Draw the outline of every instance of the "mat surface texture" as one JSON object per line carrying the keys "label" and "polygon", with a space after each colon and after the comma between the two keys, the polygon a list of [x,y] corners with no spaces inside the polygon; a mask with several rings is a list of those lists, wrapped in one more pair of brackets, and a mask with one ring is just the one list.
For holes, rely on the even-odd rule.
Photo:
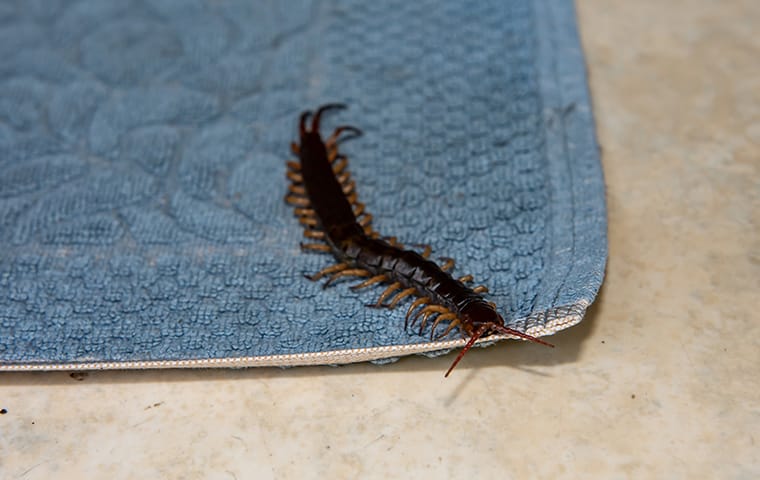
{"label": "mat surface texture", "polygon": [[342,123],[362,128],[364,136],[343,143],[360,198],[374,216],[374,228],[407,244],[430,243],[434,255],[457,259],[456,271],[488,286],[509,326],[543,336],[577,323],[601,286],[607,251],[604,187],[572,2],[556,0],[432,1],[216,2],[168,1],[114,1],[4,2],[0,5],[0,294],[0,369],[113,368],[192,366],[290,365],[391,359],[405,354],[441,351],[464,342],[456,331],[443,341],[430,342],[430,333],[404,330],[405,307],[390,311],[364,307],[378,297],[381,288],[352,292],[344,282],[327,290],[303,277],[333,263],[329,255],[301,253],[302,229],[283,200],[288,184],[284,176],[299,112],[327,102],[343,101],[351,108],[325,116],[324,132]]}

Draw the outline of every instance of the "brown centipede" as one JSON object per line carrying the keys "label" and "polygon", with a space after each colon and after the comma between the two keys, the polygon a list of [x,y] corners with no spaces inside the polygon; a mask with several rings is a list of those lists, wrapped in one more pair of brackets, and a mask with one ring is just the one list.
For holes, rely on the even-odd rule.
{"label": "brown centipede", "polygon": [[378,284],[388,284],[373,307],[395,308],[401,301],[412,296],[417,296],[407,310],[405,328],[413,327],[420,317],[420,334],[432,319],[431,338],[435,337],[436,328],[443,322],[447,322],[446,328],[438,338],[444,337],[457,327],[468,341],[444,376],[448,376],[477,340],[489,334],[506,334],[552,347],[552,345],[537,338],[506,326],[494,303],[486,300],[481,294],[487,292],[485,285],[472,288],[465,284],[474,280],[470,274],[456,279],[449,273],[455,262],[447,258],[441,266],[430,260],[431,247],[423,244],[421,253],[406,249],[394,237],[382,238],[371,227],[372,217],[358,201],[354,183],[347,169],[348,159],[339,153],[337,146],[340,135],[345,132],[358,136],[363,133],[357,128],[345,125],[337,127],[327,140],[323,141],[320,132],[320,118],[326,110],[347,108],[342,104],[328,104],[322,106],[314,113],[309,130],[306,125],[313,112],[307,110],[300,115],[299,126],[300,142],[291,145],[300,162],[288,161],[287,177],[292,182],[285,200],[296,207],[295,214],[305,228],[304,237],[319,242],[301,243],[301,249],[331,253],[338,262],[306,278],[316,281],[326,277],[325,288],[342,277],[359,277],[365,279],[350,288],[359,289]]}

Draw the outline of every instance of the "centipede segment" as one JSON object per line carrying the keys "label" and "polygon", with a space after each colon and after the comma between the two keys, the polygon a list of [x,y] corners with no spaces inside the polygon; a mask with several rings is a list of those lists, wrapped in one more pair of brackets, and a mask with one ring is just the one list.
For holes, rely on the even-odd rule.
{"label": "centipede segment", "polygon": [[402,302],[416,297],[408,308],[405,318],[405,328],[414,328],[418,321],[420,336],[429,325],[431,339],[446,337],[457,327],[468,341],[447,372],[447,377],[466,353],[479,339],[491,334],[506,334],[548,346],[552,345],[532,336],[506,326],[494,303],[484,299],[480,294],[489,292],[485,286],[468,287],[467,283],[474,281],[471,274],[456,279],[449,273],[455,266],[454,259],[442,258],[440,266],[429,259],[433,249],[428,245],[416,245],[422,252],[407,249],[394,237],[383,237],[372,228],[372,215],[366,212],[364,203],[359,202],[355,184],[348,169],[348,159],[338,151],[338,144],[344,132],[356,136],[363,134],[358,128],[346,125],[337,127],[324,142],[320,133],[321,116],[327,111],[347,108],[342,104],[326,104],[313,113],[308,111],[301,114],[299,124],[299,142],[290,145],[299,162],[288,161],[286,176],[290,183],[284,200],[295,207],[293,212],[304,229],[305,242],[301,243],[301,250],[332,254],[337,263],[306,277],[312,281],[323,281],[323,289],[342,279],[359,278],[361,282],[350,287],[355,290],[382,285],[386,285],[377,301],[368,307],[394,309]]}

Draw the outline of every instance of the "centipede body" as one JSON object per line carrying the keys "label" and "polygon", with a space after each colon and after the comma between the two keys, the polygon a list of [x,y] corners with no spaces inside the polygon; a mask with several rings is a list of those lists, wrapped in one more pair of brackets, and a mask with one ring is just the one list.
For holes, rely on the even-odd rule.
{"label": "centipede body", "polygon": [[[443,323],[446,327],[440,336],[446,336],[456,327],[469,340],[446,374],[446,377],[479,338],[492,333],[503,333],[545,345],[552,346],[537,338],[506,326],[494,303],[487,301],[481,294],[488,291],[485,286],[471,287],[465,283],[473,280],[470,274],[456,279],[449,272],[454,266],[453,259],[446,259],[441,267],[430,259],[431,247],[423,245],[420,252],[405,248],[394,237],[382,238],[371,226],[372,218],[358,198],[353,181],[347,169],[348,159],[338,152],[338,139],[345,132],[360,136],[361,130],[351,126],[339,126],[327,140],[323,140],[320,131],[321,116],[325,111],[344,109],[344,104],[329,104],[321,107],[313,114],[308,110],[301,114],[299,122],[299,142],[291,145],[300,162],[288,162],[287,176],[291,183],[285,200],[295,206],[295,213],[304,228],[304,236],[310,241],[302,244],[302,249],[332,254],[338,262],[308,277],[312,280],[327,279],[323,286],[328,286],[338,279],[356,277],[363,280],[350,288],[359,289],[381,284],[386,286],[374,306],[378,308],[395,308],[404,300],[416,297],[407,309],[406,327],[413,327],[420,319],[420,333],[431,323],[431,338],[436,337],[436,329]],[[308,118],[312,118],[311,125],[307,129]]]}

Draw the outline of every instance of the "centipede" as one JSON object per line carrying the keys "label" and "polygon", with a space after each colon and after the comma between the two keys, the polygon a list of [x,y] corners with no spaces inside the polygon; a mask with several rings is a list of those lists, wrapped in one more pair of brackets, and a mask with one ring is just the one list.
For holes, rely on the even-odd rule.
{"label": "centipede", "polygon": [[[456,262],[452,258],[441,257],[442,266],[431,260],[432,248],[426,244],[413,245],[418,249],[408,249],[394,237],[384,237],[372,228],[372,216],[359,201],[355,183],[348,169],[348,158],[337,149],[340,142],[364,134],[360,129],[349,125],[339,125],[325,141],[320,132],[320,122],[324,113],[348,108],[344,103],[329,103],[321,106],[314,112],[308,110],[301,113],[298,123],[299,141],[291,143],[291,150],[299,159],[287,161],[286,177],[290,182],[284,201],[294,206],[294,213],[304,230],[305,241],[300,243],[301,250],[333,255],[335,263],[313,274],[304,275],[311,281],[321,281],[324,289],[343,279],[361,279],[351,289],[358,290],[374,286],[385,286],[377,301],[367,306],[394,309],[406,300],[412,300],[405,314],[405,329],[414,328],[418,320],[420,336],[429,324],[431,339],[447,337],[456,327],[467,341],[445,374],[449,375],[478,340],[494,334],[504,334],[550,347],[554,345],[519,330],[507,327],[495,303],[484,298],[489,289],[482,285],[472,287],[473,276],[469,274],[456,278],[451,274]],[[445,327],[437,336],[436,329]]]}

